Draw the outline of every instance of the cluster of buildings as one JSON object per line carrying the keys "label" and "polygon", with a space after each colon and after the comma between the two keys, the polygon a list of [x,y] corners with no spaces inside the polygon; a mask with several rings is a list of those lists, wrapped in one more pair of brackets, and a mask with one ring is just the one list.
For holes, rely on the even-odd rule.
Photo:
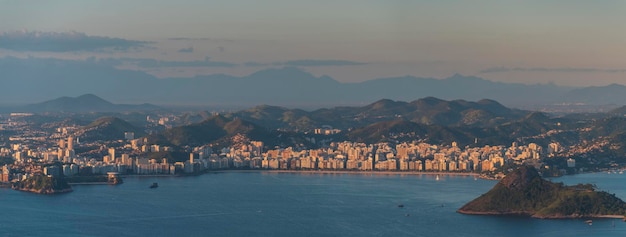
{"label": "cluster of buildings", "polygon": [[228,159],[228,162],[220,162],[231,164],[233,166],[220,168],[278,169],[283,170],[349,170],[372,171],[431,171],[454,172],[472,172],[493,171],[507,163],[516,163],[520,164],[528,160],[536,160],[556,154],[563,148],[557,143],[551,144],[547,150],[533,143],[526,145],[519,145],[514,143],[509,147],[502,146],[468,147],[463,149],[453,143],[449,146],[441,146],[424,143],[403,143],[392,145],[388,143],[370,144],[346,142],[331,143],[329,147],[320,149],[296,150],[289,148],[269,150],[256,156],[248,152],[253,145],[245,145],[240,148],[233,147],[222,150],[221,155],[211,159]]}
{"label": "cluster of buildings", "polygon": [[[159,157],[162,152],[173,151],[173,148],[156,144],[149,144],[146,139],[136,139],[132,132],[123,133],[125,140],[115,143],[107,143],[97,144],[99,151],[94,153],[77,155],[76,148],[81,146],[80,139],[72,135],[72,128],[58,128],[57,132],[47,137],[57,141],[50,143],[43,139],[11,139],[9,146],[0,148],[0,156],[11,156],[16,162],[1,167],[0,182],[23,179],[35,174],[61,173],[67,176],[102,174],[113,172],[124,174],[159,175],[174,175],[221,169],[329,170],[372,171],[427,171],[450,172],[478,172],[493,171],[509,163],[520,164],[527,161],[536,161],[567,152],[559,143],[553,143],[544,148],[534,143],[523,145],[514,143],[510,146],[458,147],[456,143],[448,145],[436,145],[419,142],[393,144],[387,143],[370,144],[350,142],[332,142],[326,147],[318,149],[278,148],[267,150],[261,141],[246,141],[236,146],[217,150],[209,146],[189,147],[182,151],[176,151],[177,155],[184,154],[184,159]],[[329,126],[316,129],[315,134],[333,134],[340,131]],[[569,167],[575,167],[575,161],[571,159],[566,162]],[[159,123],[170,122],[168,118],[158,118]],[[28,140],[39,142],[33,144],[26,143]],[[14,122],[11,126],[25,126]],[[35,132],[30,132],[35,137],[39,135]],[[55,164],[56,169],[49,164]]]}
{"label": "cluster of buildings", "polygon": [[[171,175],[200,172],[206,170],[231,169],[319,170],[386,171],[428,171],[451,172],[475,172],[492,171],[508,163],[520,163],[530,160],[537,160],[551,156],[564,150],[558,143],[551,144],[545,149],[533,143],[526,145],[519,145],[515,143],[508,147],[500,146],[468,147],[460,149],[455,142],[448,146],[442,146],[423,143],[402,143],[393,145],[388,143],[369,144],[350,142],[333,142],[327,148],[297,150],[291,147],[266,150],[262,141],[250,141],[236,147],[227,147],[216,152],[209,146],[204,146],[189,148],[188,158],[183,161],[172,162],[166,158],[149,158],[151,153],[171,150],[172,148],[155,144],[147,144],[145,139],[132,139],[116,147],[106,147],[106,154],[100,157],[80,157],[75,154],[74,148],[78,139],[72,136],[60,139],[55,147],[32,150],[15,143],[10,149],[3,148],[0,152],[11,154],[15,160],[14,165],[5,165],[2,169],[2,181],[6,182],[12,179],[23,179],[34,173],[49,173],[44,165],[34,166],[30,164],[46,164],[61,163],[61,169],[57,171],[67,176],[81,175],[105,174],[109,172],[117,172],[123,174]],[[567,164],[575,166],[575,161],[571,160]]]}

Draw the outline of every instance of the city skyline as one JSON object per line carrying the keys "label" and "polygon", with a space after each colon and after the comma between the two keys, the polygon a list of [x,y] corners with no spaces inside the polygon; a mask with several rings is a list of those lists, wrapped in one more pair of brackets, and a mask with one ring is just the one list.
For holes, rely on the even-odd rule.
{"label": "city skyline", "polygon": [[316,2],[268,1],[262,3],[247,1],[188,1],[177,3],[165,1],[135,2],[107,1],[66,1],[48,2],[4,1],[0,13],[0,57],[47,57],[82,60],[92,59],[113,59],[122,63],[116,67],[144,71],[159,77],[189,77],[221,73],[240,76],[271,67],[294,66],[303,68],[317,76],[328,75],[342,82],[359,82],[377,78],[410,75],[424,77],[445,78],[457,73],[476,76],[495,81],[532,84],[547,83],[569,86],[607,85],[612,83],[625,84],[626,49],[620,44],[626,40],[626,34],[618,30],[626,18],[626,3],[619,1],[584,2],[579,1],[531,2],[498,1],[461,2],[397,1],[387,2],[365,1]]}

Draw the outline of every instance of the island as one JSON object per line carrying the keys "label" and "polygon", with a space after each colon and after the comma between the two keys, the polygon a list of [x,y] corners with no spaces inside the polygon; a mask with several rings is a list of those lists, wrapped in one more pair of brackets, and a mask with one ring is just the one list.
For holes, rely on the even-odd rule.
{"label": "island", "polygon": [[542,178],[536,169],[531,166],[522,166],[509,174],[495,185],[491,190],[461,207],[457,212],[462,214],[485,215],[519,215],[545,219],[586,218],[623,218],[626,213],[626,203],[615,195],[602,191],[596,191],[596,186],[589,184],[580,184],[572,186],[567,186],[561,183],[554,183]]}
{"label": "island", "polygon": [[54,194],[71,192],[73,191],[71,187],[64,178],[60,177],[55,177],[43,175],[36,175],[25,179],[18,182],[13,183],[12,188],[16,190],[31,192],[41,194]]}

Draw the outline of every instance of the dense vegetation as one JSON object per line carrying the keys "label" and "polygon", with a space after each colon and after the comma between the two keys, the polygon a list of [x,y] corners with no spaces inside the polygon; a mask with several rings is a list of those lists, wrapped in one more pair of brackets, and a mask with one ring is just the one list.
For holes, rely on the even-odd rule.
{"label": "dense vegetation", "polygon": [[12,157],[8,156],[0,156],[0,166],[3,166],[7,164],[11,164],[15,161],[14,160]]}
{"label": "dense vegetation", "polygon": [[82,128],[80,136],[82,140],[88,141],[101,140],[120,140],[124,138],[124,132],[134,132],[136,137],[140,137],[145,135],[145,132],[141,129],[123,120],[116,117],[103,117],[99,118],[90,124]]}
{"label": "dense vegetation", "polygon": [[432,97],[428,97],[410,102],[397,101],[383,99],[362,107],[339,107],[327,109],[320,109],[309,112],[298,109],[290,109],[274,106],[263,105],[231,114],[226,116],[238,117],[272,129],[285,128],[295,130],[309,130],[326,124],[341,129],[366,126],[373,123],[388,121],[400,118],[411,122],[430,125],[461,126],[482,126],[499,124],[507,119],[515,119],[523,117],[527,112],[507,108],[495,101],[489,100],[483,100],[476,102],[460,100],[447,101]]}
{"label": "dense vegetation", "polygon": [[44,176],[40,175],[36,175],[16,183],[15,182],[13,188],[15,189],[39,193],[48,194],[71,191],[71,187],[68,183],[64,178],[52,177]]}
{"label": "dense vegetation", "polygon": [[199,123],[167,129],[158,135],[150,136],[150,141],[155,143],[172,145],[176,146],[193,145],[201,145],[211,143],[220,143],[227,146],[233,142],[231,138],[239,134],[253,140],[258,140],[267,142],[276,139],[274,134],[270,134],[268,130],[255,124],[238,118],[232,119],[224,117],[219,115],[215,115]]}
{"label": "dense vegetation", "polygon": [[526,215],[539,218],[570,218],[593,217],[605,215],[626,215],[626,203],[615,196],[602,191],[598,191],[590,184],[584,185],[566,186],[561,183],[555,183],[542,179],[536,170],[531,167],[521,167],[503,179],[488,192],[484,194],[460,208],[458,212],[467,214],[516,215]]}

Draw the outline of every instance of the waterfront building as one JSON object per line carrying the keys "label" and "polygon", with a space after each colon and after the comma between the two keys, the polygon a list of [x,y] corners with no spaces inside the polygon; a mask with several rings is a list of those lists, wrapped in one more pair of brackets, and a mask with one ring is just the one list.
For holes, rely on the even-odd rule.
{"label": "waterfront building", "polygon": [[110,162],[115,162],[116,155],[116,151],[115,148],[112,147],[108,149],[109,158]]}
{"label": "waterfront building", "polygon": [[69,136],[67,140],[67,149],[69,150],[73,150],[74,148],[74,138],[73,136]]}
{"label": "waterfront building", "polygon": [[11,170],[8,165],[4,165],[1,170],[2,172],[0,176],[0,182],[10,182],[11,180]]}
{"label": "waterfront building", "polygon": [[567,167],[570,168],[574,168],[576,165],[576,160],[575,160],[571,158],[570,158],[568,159],[567,160]]}

